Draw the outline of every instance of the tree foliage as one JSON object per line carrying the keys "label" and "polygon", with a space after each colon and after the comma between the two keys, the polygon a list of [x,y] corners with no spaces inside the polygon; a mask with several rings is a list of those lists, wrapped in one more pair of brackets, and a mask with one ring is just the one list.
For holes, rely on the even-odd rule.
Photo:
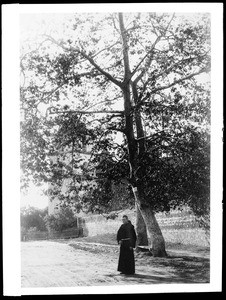
{"label": "tree foliage", "polygon": [[53,230],[61,232],[64,230],[72,228],[77,228],[77,219],[73,211],[70,207],[65,207],[67,208],[63,208],[55,215],[48,215],[45,217],[45,221],[46,225],[49,230]]}
{"label": "tree foliage", "polygon": [[[112,182],[118,183],[123,180],[133,185],[134,181],[141,189],[148,203],[154,211],[164,211],[187,203],[199,215],[207,211],[209,198],[209,136],[210,114],[210,86],[200,81],[199,76],[210,71],[210,23],[208,14],[187,15],[147,13],[125,13],[124,15],[114,14],[74,14],[65,25],[65,34],[60,37],[54,32],[45,33],[40,38],[40,45],[36,50],[22,55],[21,62],[22,76],[24,80],[21,86],[21,108],[24,113],[24,119],[21,123],[21,165],[23,170],[25,181],[31,177],[37,182],[41,180],[48,181],[55,185],[53,196],[57,195],[65,202],[73,202],[78,209],[85,208],[94,211],[102,211],[108,208],[113,198]],[[91,174],[94,167],[97,171],[97,184],[88,190],[86,184],[94,178]],[[62,181],[68,177],[71,181],[66,195],[61,193]],[[84,163],[83,156],[87,144],[92,145],[89,160]],[[130,203],[131,199],[131,190],[129,186],[121,200]],[[120,143],[115,140],[116,132],[122,136]]]}
{"label": "tree foliage", "polygon": [[32,207],[24,208],[26,207],[22,208],[21,207],[20,217],[21,223],[21,227],[26,231],[30,230],[28,229],[36,228],[36,230],[41,231],[45,231],[47,230],[45,222],[45,217],[48,213],[47,209],[39,209]]}

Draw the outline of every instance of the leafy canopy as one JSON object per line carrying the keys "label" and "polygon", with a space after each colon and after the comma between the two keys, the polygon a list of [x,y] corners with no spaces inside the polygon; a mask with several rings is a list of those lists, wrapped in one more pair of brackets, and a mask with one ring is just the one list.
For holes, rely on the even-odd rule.
{"label": "leafy canopy", "polygon": [[[26,187],[31,177],[36,183],[48,180],[54,187],[50,193],[54,198],[57,194],[62,201],[71,202],[79,209],[86,207],[87,209],[106,210],[110,205],[112,192],[109,182],[117,182],[129,179],[129,158],[125,128],[123,90],[126,78],[130,85],[131,101],[131,115],[134,125],[130,129],[134,134],[139,149],[142,141],[145,149],[141,154],[135,171],[137,183],[142,186],[147,201],[155,211],[164,210],[186,203],[190,205],[196,213],[207,211],[209,194],[209,136],[210,114],[210,87],[204,76],[210,69],[210,22],[208,14],[187,14],[127,13],[123,14],[125,29],[122,33],[119,14],[83,14],[71,15],[62,26],[64,32],[61,36],[52,29],[39,35],[37,39],[38,47],[34,50],[32,42],[25,43],[21,52],[21,107],[24,117],[21,123],[21,165],[23,172],[23,183]],[[69,180],[67,193],[61,193],[62,184],[65,179]],[[87,187],[94,177],[99,179],[89,190]],[[130,191],[124,193],[127,203],[131,200]],[[139,118],[143,134],[139,133],[138,120]],[[95,176],[91,176],[94,166],[98,171]],[[86,145],[91,145],[88,152]]]}

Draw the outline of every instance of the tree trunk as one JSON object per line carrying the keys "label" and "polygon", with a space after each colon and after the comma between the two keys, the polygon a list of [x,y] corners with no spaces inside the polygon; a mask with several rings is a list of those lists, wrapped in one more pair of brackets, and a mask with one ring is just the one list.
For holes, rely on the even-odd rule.
{"label": "tree trunk", "polygon": [[133,190],[137,206],[138,206],[141,213],[147,229],[150,239],[150,249],[154,257],[166,257],[167,255],[165,248],[165,242],[161,230],[155,217],[154,213],[148,204],[145,203],[145,200],[140,197],[137,189],[136,186]]}
{"label": "tree trunk", "polygon": [[140,246],[147,246],[148,244],[148,240],[146,224],[145,223],[142,215],[138,206],[137,204],[136,207],[136,223],[137,241],[137,245]]}
{"label": "tree trunk", "polygon": [[165,250],[165,243],[161,230],[155,217],[155,215],[153,211],[148,207],[146,207],[141,209],[141,212],[147,227],[148,232],[149,232],[151,244],[150,247],[151,253],[152,251],[153,256],[162,257],[168,256]]}
{"label": "tree trunk", "polygon": [[[135,115],[135,120],[137,132],[137,138],[141,138],[138,143],[134,134],[134,108],[131,103],[131,73],[129,61],[128,42],[127,40],[128,38],[124,24],[123,18],[123,14],[119,12],[119,26],[121,34],[122,42],[123,57],[124,67],[124,79],[120,87],[122,91],[124,100],[125,126],[125,134],[127,138],[128,146],[128,151],[130,171],[130,183],[133,188],[134,195],[135,197],[135,201],[138,206],[142,216],[147,228],[151,241],[151,245],[152,251],[154,256],[166,256],[165,245],[164,239],[154,214],[150,208],[145,198],[141,197],[142,193],[142,189],[140,186],[140,190],[138,194],[137,187],[137,183],[136,172],[139,165],[139,160],[142,156],[145,151],[143,126],[142,125],[140,113],[136,110]],[[132,86],[132,91],[135,104],[137,104],[138,100],[138,96],[136,84],[137,84],[137,79]]]}

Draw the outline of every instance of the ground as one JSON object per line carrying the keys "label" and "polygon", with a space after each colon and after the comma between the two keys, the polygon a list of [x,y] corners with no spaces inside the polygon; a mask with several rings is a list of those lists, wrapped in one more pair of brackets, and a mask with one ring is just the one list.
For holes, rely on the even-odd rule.
{"label": "ground", "polygon": [[135,253],[136,270],[136,274],[131,276],[122,275],[117,272],[117,268],[119,249],[118,245],[110,245],[88,242],[84,239],[72,239],[70,240],[46,241],[30,241],[21,243],[21,248],[22,268],[21,272],[23,288],[34,287],[69,287],[84,286],[146,284],[175,283],[205,283],[209,282],[209,249],[205,248],[189,247],[180,247],[180,249],[173,247],[167,249],[168,257],[164,258],[157,258],[147,255],[147,253]]}

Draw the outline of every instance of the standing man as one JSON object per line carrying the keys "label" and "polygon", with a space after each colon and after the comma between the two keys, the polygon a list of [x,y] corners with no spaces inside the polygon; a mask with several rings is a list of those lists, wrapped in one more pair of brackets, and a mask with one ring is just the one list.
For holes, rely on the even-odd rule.
{"label": "standing man", "polygon": [[118,265],[118,271],[119,271],[123,274],[125,274],[130,275],[135,273],[135,264],[133,248],[135,248],[136,242],[136,234],[134,228],[134,227],[131,223],[131,222],[125,214],[122,219],[123,223],[120,227],[117,233],[117,239],[118,243],[120,246],[120,251]]}

